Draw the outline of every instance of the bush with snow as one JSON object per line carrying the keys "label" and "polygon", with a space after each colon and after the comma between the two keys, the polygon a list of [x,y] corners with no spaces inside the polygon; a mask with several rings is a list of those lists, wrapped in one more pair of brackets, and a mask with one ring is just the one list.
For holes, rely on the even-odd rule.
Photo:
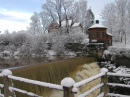
{"label": "bush with snow", "polygon": [[106,57],[110,55],[111,55],[111,60],[112,60],[116,57],[126,57],[130,58],[130,49],[128,48],[121,48],[113,46],[110,46],[107,51],[106,49],[103,53],[103,56],[102,56],[104,60],[105,58]]}

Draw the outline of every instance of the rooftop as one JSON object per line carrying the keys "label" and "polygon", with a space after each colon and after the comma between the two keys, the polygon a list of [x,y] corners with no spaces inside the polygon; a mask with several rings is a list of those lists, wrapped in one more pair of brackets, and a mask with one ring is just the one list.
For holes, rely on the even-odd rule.
{"label": "rooftop", "polygon": [[106,28],[107,30],[107,27],[100,24],[96,24],[92,25],[89,29],[94,28]]}
{"label": "rooftop", "polygon": [[76,27],[80,25],[80,22],[76,22],[78,23],[74,23],[72,26],[72,27]]}

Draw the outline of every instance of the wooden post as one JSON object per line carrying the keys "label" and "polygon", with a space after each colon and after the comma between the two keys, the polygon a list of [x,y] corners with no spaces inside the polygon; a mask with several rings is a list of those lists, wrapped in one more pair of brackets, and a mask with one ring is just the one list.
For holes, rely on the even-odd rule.
{"label": "wooden post", "polygon": [[63,92],[64,90],[63,97],[74,97],[74,93],[72,93],[72,88],[74,87],[67,87],[63,86]]}
{"label": "wooden post", "polygon": [[109,88],[107,84],[108,83],[108,79],[107,74],[108,70],[106,69],[106,72],[102,70],[105,69],[105,68],[104,68],[100,71],[102,71],[106,74],[105,75],[101,77],[101,83],[105,83],[104,84],[101,88],[101,94],[103,91],[104,95],[103,97],[110,97],[106,95],[109,93]]}
{"label": "wooden post", "polygon": [[13,85],[12,82],[12,80],[8,78],[8,75],[12,75],[12,72],[9,70],[3,70],[2,72],[3,76],[3,80],[4,88],[4,97],[7,97],[12,96],[10,97],[15,97],[15,95],[13,91],[9,90],[9,87]]}
{"label": "wooden post", "polygon": [[62,87],[63,85],[63,97],[74,97],[74,93],[72,91],[73,86],[75,83],[75,82],[72,78],[66,77],[68,78],[64,78],[61,82]]}

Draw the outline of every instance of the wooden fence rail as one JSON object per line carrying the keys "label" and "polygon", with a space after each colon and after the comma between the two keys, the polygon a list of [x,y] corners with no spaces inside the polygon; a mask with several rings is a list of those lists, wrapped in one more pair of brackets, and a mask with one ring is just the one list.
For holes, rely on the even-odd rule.
{"label": "wooden fence rail", "polygon": [[43,82],[33,80],[19,77],[13,76],[11,71],[9,70],[3,70],[1,74],[0,72],[0,78],[4,79],[3,80],[3,84],[0,84],[0,89],[2,89],[3,87],[4,93],[5,94],[1,94],[1,90],[0,93],[0,97],[16,97],[15,92],[18,92],[28,95],[32,97],[43,97],[41,96],[37,96],[39,95],[29,92],[28,92],[25,90],[20,89],[13,87],[12,79],[13,80],[14,80],[27,83],[40,86],[42,87],[46,87],[58,90],[63,91],[63,97],[72,97],[76,96],[74,94],[78,92],[78,88],[83,86],[84,85],[89,83],[99,78],[101,78],[101,83],[97,85],[94,87],[93,87],[88,91],[87,91],[84,93],[78,96],[79,97],[86,97],[95,91],[95,90],[100,89],[100,92],[98,96],[96,97],[104,97],[115,96],[115,95],[119,97],[130,97],[130,96],[118,94],[109,93],[109,86],[108,88],[109,84],[111,86],[118,86],[130,88],[130,85],[119,84],[113,83],[108,83],[108,76],[119,76],[130,77],[130,75],[128,74],[120,74],[120,75],[116,73],[109,73],[107,69],[103,68],[102,68],[100,73],[96,75],[81,81],[76,83],[75,82],[73,79],[68,77],[63,79],[61,82],[61,85],[59,85]]}

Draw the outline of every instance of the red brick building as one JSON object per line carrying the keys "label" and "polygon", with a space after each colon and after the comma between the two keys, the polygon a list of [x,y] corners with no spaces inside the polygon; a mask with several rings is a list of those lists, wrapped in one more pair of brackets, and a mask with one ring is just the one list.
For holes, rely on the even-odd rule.
{"label": "red brick building", "polygon": [[88,30],[89,30],[89,43],[103,43],[107,46],[113,45],[112,44],[112,34],[107,33],[107,27],[104,26],[98,23],[100,22],[97,20],[96,19],[96,24],[92,25]]}

